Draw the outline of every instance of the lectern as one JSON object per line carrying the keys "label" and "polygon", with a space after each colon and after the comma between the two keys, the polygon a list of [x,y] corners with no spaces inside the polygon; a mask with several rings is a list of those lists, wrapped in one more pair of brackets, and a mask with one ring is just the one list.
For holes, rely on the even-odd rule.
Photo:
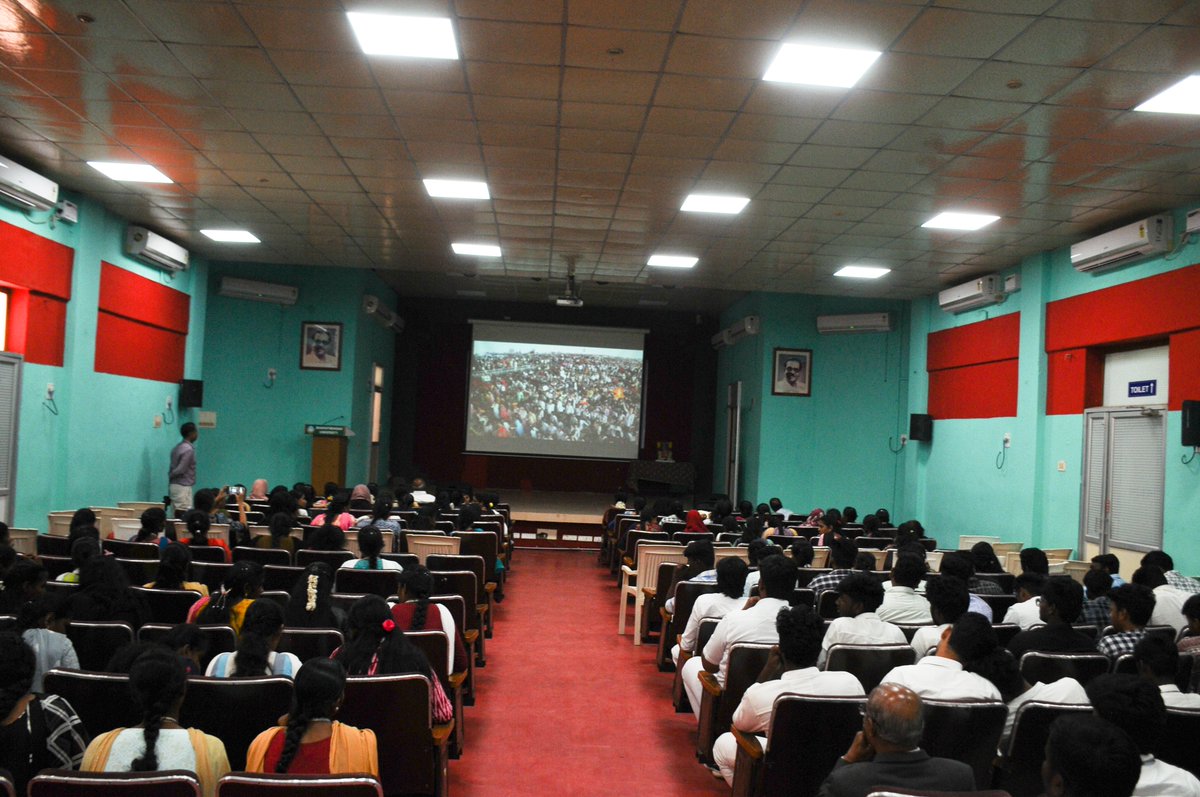
{"label": "lectern", "polygon": [[347,459],[348,439],[355,435],[348,427],[309,424],[305,426],[305,433],[312,436],[311,482],[317,490],[321,490],[326,483],[332,482],[343,486],[345,482]]}

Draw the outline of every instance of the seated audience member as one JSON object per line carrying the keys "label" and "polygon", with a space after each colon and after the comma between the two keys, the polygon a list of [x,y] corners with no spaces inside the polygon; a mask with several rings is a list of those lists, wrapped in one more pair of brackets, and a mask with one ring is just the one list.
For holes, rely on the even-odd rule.
{"label": "seated audience member", "polygon": [[943,575],[929,580],[926,589],[926,597],[929,602],[933,625],[917,629],[910,643],[916,653],[917,660],[923,658],[939,645],[943,632],[968,611],[970,597],[964,581],[954,576]]}
{"label": "seated audience member", "polygon": [[6,543],[0,543],[0,580],[17,561],[19,557],[17,553],[11,545]]}
{"label": "seated audience member", "polygon": [[1153,753],[1160,745],[1166,729],[1166,710],[1161,694],[1154,684],[1139,676],[1120,674],[1108,674],[1097,677],[1088,683],[1086,690],[1097,716],[1125,730],[1138,748],[1142,763],[1136,787],[1132,793],[1138,797],[1166,797],[1170,795],[1187,795],[1194,797],[1200,796],[1200,780],[1186,770],[1156,759]]}
{"label": "seated audience member", "polygon": [[1156,566],[1162,569],[1169,585],[1179,590],[1192,594],[1200,593],[1200,582],[1186,576],[1175,570],[1173,560],[1165,551],[1157,550],[1145,554],[1140,562],[1140,566]]}
{"label": "seated audience member", "polygon": [[1153,612],[1155,601],[1155,595],[1149,588],[1135,584],[1126,584],[1110,591],[1109,596],[1111,603],[1110,620],[1114,632],[1099,638],[1096,646],[1099,651],[1114,659],[1125,653],[1132,653],[1144,634],[1144,628],[1148,623]]}
{"label": "seated audience member", "polygon": [[860,536],[875,537],[886,536],[895,536],[890,534],[881,534],[879,518],[873,514],[868,514],[862,519]]}
{"label": "seated audience member", "polygon": [[365,484],[358,484],[352,489],[349,500],[349,509],[371,509],[373,506],[373,499],[369,487]]}
{"label": "seated audience member", "polygon": [[[1120,562],[1118,558],[1115,554],[1108,553],[1106,554],[1100,554],[1091,558],[1091,571],[1097,571],[1105,573],[1109,575],[1111,579],[1111,588],[1115,588],[1120,586],[1125,583],[1124,579],[1119,575],[1120,566]],[[1089,598],[1092,597],[1089,593]]]}
{"label": "seated audience member", "polygon": [[682,523],[686,524],[686,514],[684,504],[680,501],[673,501],[670,506],[669,511],[664,514],[661,520],[661,524],[673,523],[677,524]]}
{"label": "seated audience member", "polygon": [[[71,621],[106,621],[126,623],[136,631],[150,619],[149,609],[142,598],[130,589],[124,570],[114,557],[103,556],[87,561],[80,574],[80,588],[72,594],[67,605],[67,615]],[[81,641],[76,647],[81,659],[88,660],[95,658],[86,654]]]}
{"label": "seated audience member", "polygon": [[[818,534],[813,540],[814,546],[828,546],[832,547],[833,542],[839,540],[843,540],[853,545],[853,542],[845,538],[835,520],[829,517],[829,513],[826,513],[817,519],[817,524]],[[853,567],[853,560],[852,558],[849,567]],[[857,548],[855,548],[855,553],[857,556]]]}
{"label": "seated audience member", "polygon": [[[751,542],[747,547],[748,566],[753,569],[748,574],[743,590],[743,597],[748,598],[757,594],[760,573],[757,568],[763,558],[770,555],[782,554],[780,548],[766,539],[759,538]],[[797,563],[798,566],[804,566]]]}
{"label": "seated audience member", "polygon": [[751,598],[746,608],[729,612],[720,621],[700,654],[685,662],[681,671],[681,680],[694,713],[699,716],[702,686],[698,676],[702,669],[714,674],[718,683],[724,686],[729,663],[730,648],[737,642],[750,642],[773,644],[778,642],[775,620],[780,610],[788,607],[788,601],[796,585],[796,566],[784,556],[769,556],[760,562],[760,579],[757,598]]}
{"label": "seated audience member", "polygon": [[1179,653],[1175,644],[1159,635],[1145,635],[1134,648],[1134,657],[1139,675],[1157,686],[1167,708],[1200,709],[1200,694],[1182,692],[1176,682],[1179,659]]}
{"label": "seated audience member", "polygon": [[22,606],[17,617],[17,628],[22,638],[34,653],[37,665],[31,690],[36,693],[42,692],[44,674],[54,668],[79,669],[79,661],[72,642],[65,634],[66,619],[64,607],[66,600],[60,597],[43,596]]}
{"label": "seated audience member", "polygon": [[447,607],[430,600],[434,586],[433,574],[421,564],[402,571],[399,577],[397,594],[398,602],[391,607],[392,618],[403,631],[442,630],[451,638],[451,650],[448,656],[449,672],[465,672],[468,667],[467,651],[462,636],[464,629],[457,629],[454,618]]}
{"label": "seated audience member", "polygon": [[691,533],[706,533],[710,531],[705,524],[703,514],[699,511],[694,509],[688,511],[686,516],[684,532]]}
{"label": "seated audience member", "polygon": [[1023,548],[1020,552],[1020,562],[1022,573],[1036,573],[1045,576],[1049,576],[1049,565],[1048,558],[1043,550],[1036,548]]}
{"label": "seated audience member", "polygon": [[246,612],[238,640],[236,651],[220,653],[211,660],[204,675],[211,677],[225,678],[234,677],[276,676],[292,678],[300,668],[301,662],[294,654],[277,650],[284,626],[284,609],[273,600],[258,600],[253,602]]}
{"label": "seated audience member", "polygon": [[761,540],[764,532],[764,525],[761,518],[753,514],[751,517],[747,518],[738,544],[748,545],[757,540]]}
{"label": "seated audience member", "polygon": [[842,518],[843,526],[858,525],[858,516],[857,509],[852,506],[845,506],[842,511]]}
{"label": "seated audience member", "polygon": [[877,612],[880,619],[891,623],[914,624],[932,623],[932,618],[929,600],[916,592],[926,571],[924,561],[920,557],[902,553],[896,557],[891,576],[891,587],[885,591],[882,603]]}
{"label": "seated audience member", "polygon": [[[785,694],[855,696],[864,695],[862,685],[852,673],[841,671],[819,671],[816,666],[823,631],[821,618],[806,605],[779,611],[776,621],[779,644],[773,648],[756,684],[747,689],[732,718],[732,726],[743,732],[758,734],[760,743],[765,750],[775,699]],[[713,757],[722,776],[732,786],[738,744],[733,734],[727,732],[718,737],[713,747]]]}
{"label": "seated audience member", "polygon": [[191,572],[192,555],[188,546],[174,542],[161,549],[159,565],[155,580],[144,585],[147,589],[182,590],[192,590],[204,596],[208,595],[208,587],[203,583],[191,581]]}
{"label": "seated audience member", "polygon": [[346,680],[345,670],[338,662],[328,659],[314,658],[305,663],[295,677],[293,701],[289,714],[280,719],[280,726],[263,731],[252,743],[247,754],[246,771],[251,772],[305,774],[343,774],[366,773],[379,778],[377,742],[374,732],[369,729],[362,730],[333,720],[341,706]]}
{"label": "seated audience member", "polygon": [[1017,603],[1009,607],[1003,619],[1002,623],[1017,624],[1024,631],[1042,623],[1040,612],[1040,595],[1047,576],[1035,571],[1026,571],[1016,577],[1014,587],[1017,599]]}
{"label": "seated audience member", "polygon": [[80,537],[71,546],[70,556],[75,569],[59,574],[54,581],[68,583],[79,583],[81,568],[91,559],[102,555],[102,550],[100,540],[89,537]]}
{"label": "seated audience member", "polygon": [[1093,652],[1095,648],[1095,639],[1074,629],[1072,625],[1078,618],[1083,602],[1083,587],[1068,575],[1055,575],[1045,580],[1040,597],[1039,616],[1043,624],[1020,632],[1009,642],[1008,649],[1018,661],[1023,654],[1030,651],[1040,651],[1058,653]]}
{"label": "seated audience member", "polygon": [[0,590],[0,613],[17,615],[23,603],[40,598],[44,593],[49,574],[42,564],[32,559],[19,559],[5,572]]}
{"label": "seated audience member", "polygon": [[811,543],[807,538],[799,537],[794,540],[789,547],[792,557],[793,562],[800,568],[810,567],[815,557],[815,553]]}
{"label": "seated audience member", "polygon": [[880,508],[875,511],[875,515],[879,521],[881,527],[891,527],[890,514],[886,508]]}
{"label": "seated audience member", "polygon": [[1152,565],[1143,565],[1134,572],[1131,578],[1132,583],[1144,586],[1152,590],[1155,598],[1155,607],[1148,624],[1155,626],[1169,626],[1175,629],[1177,635],[1188,624],[1183,614],[1183,606],[1190,594],[1168,584],[1164,571],[1160,567]]}
{"label": "seated audience member", "polygon": [[400,522],[391,518],[395,501],[393,493],[385,490],[381,492],[372,507],[371,515],[359,518],[355,523],[356,527],[361,528],[372,525],[383,531],[390,531],[394,534],[399,532],[401,528]]}
{"label": "seated audience member", "polygon": [[358,531],[358,544],[362,558],[347,560],[340,565],[340,569],[385,570],[401,570],[404,568],[397,562],[381,558],[384,546],[384,541],[380,530],[374,526],[368,526]]}
{"label": "seated audience member", "polygon": [[869,551],[860,551],[856,556],[855,563],[853,569],[857,571],[871,573],[875,570],[875,556]]}
{"label": "seated audience member", "polygon": [[1045,797],[1131,797],[1137,784],[1141,768],[1141,760],[1136,745],[1126,732],[1111,723],[1092,715],[1069,715],[1058,717],[1051,726],[1046,748],[1046,758],[1042,770]]}
{"label": "seated audience member", "polygon": [[17,794],[25,794],[27,782],[43,768],[78,769],[88,740],[86,731],[72,706],[63,698],[52,695],[38,696],[32,686],[37,673],[37,658],[33,650],[16,633],[4,632],[0,634],[0,770],[8,770]]}
{"label": "seated audience member", "polygon": [[238,515],[237,519],[231,518],[225,511],[230,488],[227,486],[218,491],[211,489],[204,489],[197,491],[194,498],[195,510],[207,515],[209,523],[228,526],[228,539],[233,546],[250,545],[248,526],[246,514],[249,508],[241,494],[233,494]]}
{"label": "seated audience member", "polygon": [[993,616],[991,608],[979,595],[984,594],[1003,594],[1003,590],[994,582],[976,577],[973,565],[969,556],[956,552],[947,552],[942,559],[939,571],[943,576],[948,575],[958,578],[966,584],[969,594],[969,611],[980,614],[992,622]]}
{"label": "seated audience member", "polygon": [[[819,600],[821,593],[827,590],[836,589],[845,577],[851,574],[858,551],[857,546],[850,540],[839,537],[828,542],[831,571],[816,577],[809,583],[809,588],[813,590],[815,598]],[[822,545],[818,541],[815,545]]]}
{"label": "seated audience member", "polygon": [[742,592],[748,569],[746,562],[739,558],[729,557],[721,561],[716,568],[717,582],[717,592],[708,593],[697,596],[679,642],[671,648],[672,661],[678,665],[681,650],[690,652],[694,651],[697,642],[700,622],[705,619],[720,619],[731,611],[739,610],[745,602]]}
{"label": "seated audience member", "polygon": [[209,639],[196,624],[181,623],[174,626],[161,640],[161,644],[174,652],[179,656],[188,676],[201,676],[204,672],[204,668],[201,664],[207,654],[209,646]]}
{"label": "seated audience member", "polygon": [[290,554],[294,554],[297,548],[296,541],[291,535],[293,527],[293,517],[283,512],[278,512],[271,515],[268,522],[269,534],[257,536],[254,540],[254,547],[262,549],[280,549],[285,550]]}
{"label": "seated audience member", "polygon": [[846,576],[837,588],[838,596],[836,603],[838,618],[831,622],[822,640],[822,649],[818,663],[823,666],[830,648],[835,644],[887,644],[894,643],[907,644],[907,639],[902,631],[892,623],[883,621],[876,612],[884,599],[884,591],[881,584],[872,575],[859,572]]}
{"label": "seated audience member", "polygon": [[140,517],[140,527],[136,534],[130,537],[130,541],[145,543],[159,543],[163,535],[167,520],[166,513],[163,509],[155,507],[144,510]]}
{"label": "seated audience member", "polygon": [[[703,539],[690,541],[683,551],[687,562],[676,570],[676,583],[683,581],[689,581],[705,583],[716,583],[716,572],[714,568],[715,556],[714,546],[711,540]],[[674,612],[674,600],[672,587],[672,596],[668,598],[665,604],[666,610],[670,613]]]}
{"label": "seated audience member", "polygon": [[1200,655],[1200,596],[1192,596],[1184,603],[1183,612],[1188,624],[1186,634],[1178,643],[1178,648],[1181,654]]}
{"label": "seated audience member", "polygon": [[204,797],[215,797],[217,781],[231,770],[223,742],[219,739],[197,730],[182,727],[177,720],[186,694],[187,680],[183,664],[172,651],[148,651],[133,663],[129,676],[131,697],[142,715],[142,723],[132,728],[118,728],[98,736],[87,746],[80,769],[92,772],[152,772],[166,770],[184,770],[196,773]]}
{"label": "seated audience member", "polygon": [[324,512],[313,517],[310,525],[315,527],[336,525],[340,529],[344,531],[352,527],[354,523],[354,517],[346,511],[348,507],[349,497],[345,492],[339,492],[329,500]]}
{"label": "seated audience member", "polygon": [[642,510],[638,527],[640,530],[657,533],[663,530],[652,507],[647,507]]}
{"label": "seated audience member", "polygon": [[91,537],[98,540],[100,536],[98,529],[98,519],[94,511],[89,508],[85,507],[75,511],[70,522],[68,536],[71,543],[81,537]]}
{"label": "seated audience member", "polygon": [[914,665],[904,665],[894,668],[883,678],[883,682],[891,682],[906,686],[925,698],[952,700],[960,699],[999,700],[1001,695],[996,686],[984,677],[971,671],[976,664],[987,664],[990,658],[997,655],[1008,655],[999,645],[995,632],[985,618],[973,613],[966,613],[952,626],[944,631],[935,654],[923,658]]}
{"label": "seated audience member", "polygon": [[789,519],[794,513],[793,511],[783,506],[781,499],[777,497],[773,497],[768,500],[768,505],[772,514],[780,515],[783,520]]}
{"label": "seated audience member", "polygon": [[1010,655],[989,656],[983,664],[976,667],[976,674],[983,676],[995,685],[1008,708],[1004,727],[998,745],[1000,752],[1006,752],[1020,705],[1031,701],[1075,705],[1088,705],[1088,698],[1082,685],[1075,679],[1066,677],[1047,683],[1040,681],[1031,685],[1022,677],[1018,661]]}
{"label": "seated audience member", "polygon": [[959,761],[932,757],[920,749],[924,723],[921,696],[899,684],[884,682],[870,693],[864,712],[863,728],[855,737],[848,751],[839,759],[821,787],[819,797],[863,797],[890,786],[913,789],[966,792],[974,790],[975,780],[971,767]]}
{"label": "seated audience member", "polygon": [[191,510],[185,515],[184,520],[189,536],[183,543],[195,547],[216,547],[223,550],[225,563],[230,562],[231,558],[228,544],[224,540],[208,538],[211,525],[209,515],[200,510]]}
{"label": "seated audience member", "polygon": [[333,570],[325,562],[316,562],[307,566],[292,588],[289,601],[285,610],[285,626],[291,628],[325,628],[341,630],[345,624],[346,615],[344,610],[334,605],[331,595],[334,584]]}
{"label": "seated audience member", "polygon": [[379,596],[367,595],[355,602],[348,614],[345,644],[330,657],[344,666],[348,675],[387,675],[413,673],[426,676],[431,681],[431,704],[435,723],[446,723],[454,718],[454,709],[423,652],[408,641],[403,630],[397,625],[386,602]]}
{"label": "seated audience member", "polygon": [[1101,569],[1093,568],[1084,574],[1083,580],[1087,598],[1082,607],[1079,622],[1093,625],[1101,630],[1109,624],[1109,617],[1111,604],[1108,596],[1111,589],[1117,586],[1111,575]]}
{"label": "seated audience member", "polygon": [[269,495],[268,491],[269,483],[267,479],[263,478],[258,478],[253,481],[251,489],[247,496],[247,500],[254,501],[265,501],[269,499]]}
{"label": "seated audience member", "polygon": [[247,610],[262,593],[263,574],[261,566],[254,562],[242,561],[233,564],[219,592],[215,595],[203,597],[192,606],[186,619],[187,623],[210,624],[227,624],[240,634]]}
{"label": "seated audience member", "polygon": [[976,573],[1003,573],[1004,569],[995,553],[991,544],[985,541],[979,541],[971,549],[970,555]]}

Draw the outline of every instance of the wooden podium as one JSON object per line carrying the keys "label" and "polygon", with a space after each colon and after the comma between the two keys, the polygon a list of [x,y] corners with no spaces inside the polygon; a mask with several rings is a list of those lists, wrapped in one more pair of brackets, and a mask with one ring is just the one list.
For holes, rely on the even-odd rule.
{"label": "wooden podium", "polygon": [[345,484],[347,460],[348,439],[355,434],[346,427],[315,425],[306,425],[305,432],[312,436],[311,483],[320,492],[328,481],[341,485]]}

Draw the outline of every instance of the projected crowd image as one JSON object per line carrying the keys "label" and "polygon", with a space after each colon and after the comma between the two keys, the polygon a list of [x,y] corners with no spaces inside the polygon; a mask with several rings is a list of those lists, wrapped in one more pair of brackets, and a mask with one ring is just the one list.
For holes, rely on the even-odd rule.
{"label": "projected crowd image", "polygon": [[[604,444],[637,443],[641,405],[642,358],[641,351],[520,344],[477,343],[473,357],[469,399],[468,438]],[[505,351],[488,350],[503,347]]]}

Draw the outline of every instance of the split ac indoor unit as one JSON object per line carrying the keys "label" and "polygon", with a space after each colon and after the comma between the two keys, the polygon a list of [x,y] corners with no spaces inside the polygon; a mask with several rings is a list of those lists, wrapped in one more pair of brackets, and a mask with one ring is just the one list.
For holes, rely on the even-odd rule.
{"label": "split ac indoor unit", "polygon": [[222,276],[218,293],[222,296],[277,304],[288,306],[294,305],[298,298],[298,288],[293,286],[247,280],[234,277]]}
{"label": "split ac indoor unit", "polygon": [[4,157],[0,157],[0,196],[21,207],[29,209],[47,210],[55,206],[58,200],[59,187],[56,183]]}
{"label": "split ac indoor unit", "polygon": [[187,250],[167,239],[145,228],[130,224],[126,231],[124,250],[127,255],[146,263],[172,271],[181,271],[187,269],[189,262],[189,254]]}
{"label": "split ac indoor unit", "polygon": [[888,332],[892,330],[892,318],[890,313],[870,313],[868,314],[822,315],[817,317],[817,329],[820,334],[850,334],[880,332]]}
{"label": "split ac indoor unit", "polygon": [[729,327],[715,334],[711,339],[712,348],[719,350],[733,345],[747,336],[757,335],[761,328],[760,316],[750,315],[738,320]]}
{"label": "split ac indoor unit", "polygon": [[939,306],[944,310],[955,314],[978,308],[1003,302],[1006,296],[997,275],[991,274],[941,291],[938,295]]}
{"label": "split ac indoor unit", "polygon": [[1172,217],[1163,213],[1119,228],[1071,246],[1070,255],[1072,266],[1079,272],[1095,272],[1130,263],[1154,254],[1168,251],[1172,244]]}
{"label": "split ac indoor unit", "polygon": [[377,297],[368,294],[363,296],[362,307],[364,313],[373,318],[383,326],[398,334],[404,331],[405,325],[404,320],[388,308],[384,306]]}

